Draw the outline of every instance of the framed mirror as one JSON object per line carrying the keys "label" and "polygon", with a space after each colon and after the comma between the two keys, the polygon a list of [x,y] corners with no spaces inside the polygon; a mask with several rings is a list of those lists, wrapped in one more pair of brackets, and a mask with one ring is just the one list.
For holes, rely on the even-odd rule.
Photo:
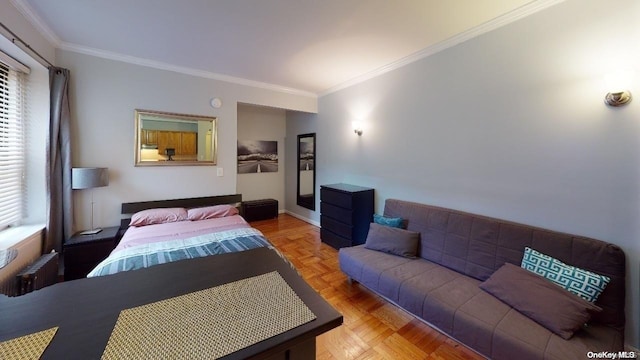
{"label": "framed mirror", "polygon": [[135,159],[135,166],[165,166],[188,165],[215,165],[217,149],[217,130],[215,117],[170,113],[135,109],[135,145],[134,149]]}
{"label": "framed mirror", "polygon": [[315,210],[315,192],[316,154],[316,137],[314,132],[309,134],[302,134],[297,136],[297,161],[298,165],[297,180],[297,204],[311,210]]}

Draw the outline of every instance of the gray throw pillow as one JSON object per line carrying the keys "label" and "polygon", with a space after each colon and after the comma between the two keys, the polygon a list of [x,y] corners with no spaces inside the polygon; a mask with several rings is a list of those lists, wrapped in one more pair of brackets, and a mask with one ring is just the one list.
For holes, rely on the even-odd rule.
{"label": "gray throw pillow", "polygon": [[601,311],[601,308],[570,292],[541,276],[507,262],[496,271],[484,282],[479,287],[564,339],[570,339],[574,333],[590,320],[592,314]]}
{"label": "gray throw pillow", "polygon": [[410,258],[415,258],[417,254],[419,241],[420,237],[420,233],[392,227],[371,223],[366,241],[364,247],[368,249],[380,251],[397,255]]}

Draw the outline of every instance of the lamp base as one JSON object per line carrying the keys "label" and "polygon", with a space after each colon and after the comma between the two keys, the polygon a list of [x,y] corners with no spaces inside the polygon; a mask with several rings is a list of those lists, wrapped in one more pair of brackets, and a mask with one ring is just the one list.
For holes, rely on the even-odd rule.
{"label": "lamp base", "polygon": [[86,230],[79,233],[79,235],[94,235],[102,231],[101,227],[96,229]]}

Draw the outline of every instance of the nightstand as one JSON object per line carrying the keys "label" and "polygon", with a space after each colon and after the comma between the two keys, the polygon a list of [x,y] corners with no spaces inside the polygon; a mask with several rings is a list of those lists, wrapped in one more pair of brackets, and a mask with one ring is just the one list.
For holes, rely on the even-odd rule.
{"label": "nightstand", "polygon": [[119,226],[105,228],[99,233],[92,235],[79,235],[78,233],[71,237],[63,246],[64,270],[64,281],[83,278],[100,262],[106,258],[115,247],[119,239]]}

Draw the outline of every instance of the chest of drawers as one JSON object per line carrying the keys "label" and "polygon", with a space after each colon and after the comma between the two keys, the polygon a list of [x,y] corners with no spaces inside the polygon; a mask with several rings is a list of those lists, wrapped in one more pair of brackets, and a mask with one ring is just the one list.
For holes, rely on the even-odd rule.
{"label": "chest of drawers", "polygon": [[324,185],[320,187],[321,213],[321,240],[331,246],[337,249],[344,247],[362,244],[365,242],[368,232],[369,226],[372,220],[374,211],[374,189],[348,184],[338,184]]}

